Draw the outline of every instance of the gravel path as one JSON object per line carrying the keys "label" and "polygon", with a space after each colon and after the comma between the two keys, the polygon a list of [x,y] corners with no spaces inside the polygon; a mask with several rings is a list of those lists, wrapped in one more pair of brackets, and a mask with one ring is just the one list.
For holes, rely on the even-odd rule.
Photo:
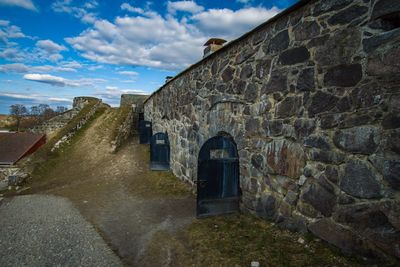
{"label": "gravel path", "polygon": [[6,267],[7,266],[122,266],[120,260],[111,250],[90,223],[88,223],[67,199],[60,197],[40,195],[29,195],[27,196],[21,196],[3,200],[0,205],[0,266]]}

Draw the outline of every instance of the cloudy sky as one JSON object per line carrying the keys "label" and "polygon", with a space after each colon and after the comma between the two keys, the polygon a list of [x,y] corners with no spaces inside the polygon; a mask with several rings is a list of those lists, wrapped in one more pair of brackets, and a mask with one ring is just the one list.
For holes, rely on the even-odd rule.
{"label": "cloudy sky", "polygon": [[81,1],[75,0],[0,0],[0,113],[8,113],[10,104],[19,103],[29,106],[41,103],[47,103],[54,107],[59,105],[70,106],[73,97],[82,95],[95,96],[112,105],[118,105],[120,93],[138,93],[149,94],[159,88],[164,82],[166,76],[172,76],[202,58],[203,44],[211,37],[220,37],[229,41],[238,37],[293,4],[297,0],[269,0],[265,1],[253,0],[206,0],[188,1],[94,0]]}

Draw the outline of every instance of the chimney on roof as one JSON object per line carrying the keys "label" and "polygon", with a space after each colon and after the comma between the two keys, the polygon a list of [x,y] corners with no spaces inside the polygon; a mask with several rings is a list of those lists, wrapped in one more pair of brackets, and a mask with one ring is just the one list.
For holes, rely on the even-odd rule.
{"label": "chimney on roof", "polygon": [[226,40],[218,38],[211,38],[203,45],[207,47],[204,49],[204,53],[203,58],[206,57],[216,51],[223,47],[223,44],[227,42]]}
{"label": "chimney on roof", "polygon": [[167,83],[175,77],[172,76],[166,76],[165,80],[166,78],[165,83]]}

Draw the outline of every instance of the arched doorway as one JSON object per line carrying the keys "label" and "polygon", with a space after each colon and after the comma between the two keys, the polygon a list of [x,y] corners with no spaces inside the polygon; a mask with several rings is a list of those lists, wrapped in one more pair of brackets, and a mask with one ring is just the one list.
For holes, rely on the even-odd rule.
{"label": "arched doorway", "polygon": [[197,200],[197,217],[202,217],[237,212],[239,209],[240,194],[239,177],[239,159],[236,144],[230,136],[216,136],[210,139],[204,144],[200,150],[198,161]]}
{"label": "arched doorway", "polygon": [[139,122],[139,134],[140,144],[149,144],[152,136],[152,122],[143,120]]}
{"label": "arched doorway", "polygon": [[170,146],[168,136],[168,135],[169,134],[160,132],[155,134],[154,134],[151,139],[150,148],[150,166],[151,170],[169,170],[170,166]]}

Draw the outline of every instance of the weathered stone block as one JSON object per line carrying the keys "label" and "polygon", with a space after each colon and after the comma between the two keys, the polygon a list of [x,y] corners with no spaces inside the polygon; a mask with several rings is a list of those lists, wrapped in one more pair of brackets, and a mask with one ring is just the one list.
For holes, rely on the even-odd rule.
{"label": "weathered stone block", "polygon": [[384,117],[382,123],[382,127],[385,129],[393,129],[400,128],[400,118],[399,114],[388,114],[388,115]]}
{"label": "weathered stone block", "polygon": [[251,77],[253,73],[253,69],[251,65],[247,65],[243,67],[242,70],[240,74],[240,78],[243,80],[245,80]]}
{"label": "weathered stone block", "polygon": [[274,140],[267,145],[266,154],[267,161],[268,171],[273,174],[277,174],[287,176],[293,178],[297,178],[300,176],[303,169],[305,165],[305,156],[304,152],[302,148],[299,144],[295,143],[285,140]]}
{"label": "weathered stone block", "polygon": [[276,53],[284,50],[288,48],[289,44],[289,38],[288,31],[286,30],[280,32],[271,39],[268,46],[266,50],[266,53]]}
{"label": "weathered stone block", "polygon": [[370,53],[374,51],[380,47],[389,43],[396,42],[400,37],[400,29],[396,29],[391,31],[378,34],[370,38],[367,38],[362,41],[364,51],[367,53]]}
{"label": "weathered stone block", "polygon": [[396,12],[400,12],[400,3],[399,1],[387,0],[378,0],[375,4],[371,15],[371,19],[373,19],[373,20],[383,16],[392,14]]}
{"label": "weathered stone block", "polygon": [[223,81],[226,82],[231,81],[233,79],[233,75],[235,70],[231,67],[228,66],[223,72],[221,76]]}
{"label": "weathered stone block", "polygon": [[283,120],[267,120],[263,122],[263,127],[268,137],[269,136],[277,136],[282,135],[283,131]]}
{"label": "weathered stone block", "polygon": [[323,13],[326,13],[332,11],[339,10],[353,3],[353,0],[337,0],[335,1],[325,1],[317,2],[314,8],[313,13],[314,16],[317,16]]}
{"label": "weathered stone block", "polygon": [[313,133],[316,127],[315,122],[314,120],[310,119],[296,119],[294,123],[294,127],[296,135],[298,139],[301,139]]}
{"label": "weathered stone block", "polygon": [[313,68],[309,68],[307,69],[303,69],[299,75],[297,82],[296,89],[299,91],[314,91],[315,87],[314,70]]}
{"label": "weathered stone block", "polygon": [[316,21],[306,21],[294,27],[293,31],[296,41],[302,41],[314,38],[320,34],[320,27]]}
{"label": "weathered stone block", "polygon": [[306,47],[297,47],[299,48],[294,48],[287,50],[282,53],[281,54],[279,58],[280,63],[284,65],[292,65],[300,63],[307,61],[310,57],[310,53]]}
{"label": "weathered stone block", "polygon": [[269,74],[269,73],[271,66],[271,60],[269,59],[265,59],[267,60],[261,60],[257,62],[256,67],[256,77],[260,79],[262,79],[266,78]]}
{"label": "weathered stone block", "polygon": [[[315,54],[315,59],[318,63],[318,65],[329,66],[333,65],[346,64],[351,64],[352,59],[359,49],[361,40],[361,31],[356,28],[347,28],[328,38],[323,38],[320,41],[319,47],[317,47]],[[308,43],[308,45],[314,46],[319,44]],[[317,39],[312,42],[317,42],[320,40]]]}
{"label": "weathered stone block", "polygon": [[261,90],[261,93],[264,94],[272,93],[282,91],[286,91],[287,89],[287,74],[282,71],[274,71],[272,74],[268,83],[264,84]]}
{"label": "weathered stone block", "polygon": [[368,11],[368,7],[362,6],[354,5],[332,16],[327,22],[331,25],[343,24],[347,24],[363,16],[366,16]]}
{"label": "weathered stone block", "polygon": [[344,154],[333,151],[328,151],[322,150],[314,149],[310,151],[309,155],[309,159],[315,161],[321,162],[329,164],[340,164],[344,162],[346,158]]}
{"label": "weathered stone block", "polygon": [[313,234],[330,243],[340,248],[347,253],[351,253],[355,252],[363,254],[369,254],[369,251],[365,247],[362,241],[352,232],[346,228],[334,222],[331,219],[325,218],[320,220],[313,223],[309,224],[308,228]]}
{"label": "weathered stone block", "polygon": [[345,165],[344,174],[340,182],[340,188],[345,192],[352,196],[369,199],[374,198],[378,198],[381,196],[380,189],[380,184],[375,174],[370,170],[366,164],[360,161],[354,161],[351,161]]}
{"label": "weathered stone block", "polygon": [[398,59],[400,56],[400,48],[395,48],[387,51],[382,55],[378,54],[379,55],[374,55],[369,57],[367,67],[367,71],[368,75],[375,76],[380,76],[387,77],[393,80],[399,72],[400,74],[400,63]]}
{"label": "weathered stone block", "polygon": [[370,157],[370,159],[373,164],[379,171],[383,176],[386,181],[388,182],[391,187],[397,190],[400,190],[400,160],[390,159],[384,158],[386,157],[380,156],[375,155]]}
{"label": "weathered stone block", "polygon": [[242,63],[251,57],[255,52],[252,48],[248,48],[243,50],[237,55],[236,60],[236,64],[240,64]]}
{"label": "weathered stone block", "polygon": [[331,68],[329,69],[328,70],[324,77],[324,84],[327,86],[332,86],[349,87],[357,85],[360,80],[361,80],[362,76],[362,68],[360,64],[345,65],[343,64],[344,65],[339,65]]}
{"label": "weathered stone block", "polygon": [[331,148],[329,143],[326,137],[325,136],[317,135],[308,135],[304,140],[304,146],[309,147],[317,148],[323,150],[330,150]]}
{"label": "weathered stone block", "polygon": [[316,114],[331,110],[335,106],[339,99],[335,96],[331,94],[320,91],[318,91],[311,97],[311,102],[308,108],[308,114],[312,116]]}
{"label": "weathered stone block", "polygon": [[284,118],[292,116],[296,114],[299,110],[301,106],[302,102],[302,101],[301,97],[300,97],[291,96],[287,97],[277,105],[276,110],[276,117],[279,118]]}
{"label": "weathered stone block", "polygon": [[336,146],[341,149],[348,152],[355,153],[366,154],[370,154],[374,152],[377,148],[379,144],[380,139],[379,130],[377,127],[371,126],[360,126],[352,128],[340,130],[335,133],[333,140]]}
{"label": "weathered stone block", "polygon": [[308,203],[325,216],[329,217],[331,215],[336,202],[336,198],[334,194],[323,187],[315,183],[313,183],[305,188],[302,195],[302,198],[304,202]]}
{"label": "weathered stone block", "polygon": [[244,99],[248,102],[253,102],[257,99],[258,95],[258,91],[256,85],[252,83],[249,83],[245,91],[244,92]]}

